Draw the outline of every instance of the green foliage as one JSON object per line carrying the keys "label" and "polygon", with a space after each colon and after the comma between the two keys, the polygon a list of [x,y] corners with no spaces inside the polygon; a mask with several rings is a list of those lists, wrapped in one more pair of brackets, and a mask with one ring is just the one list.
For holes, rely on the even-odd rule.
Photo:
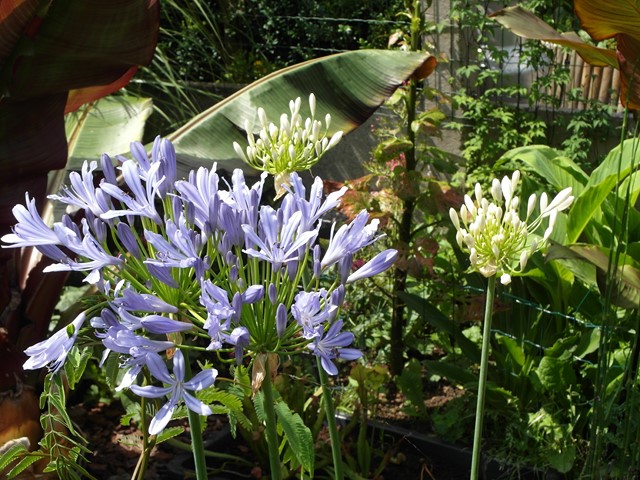
{"label": "green foliage", "polygon": [[[522,40],[506,34],[501,26],[486,17],[489,12],[485,6],[469,0],[456,0],[452,3],[451,18],[459,25],[462,41],[468,45],[467,56],[456,70],[453,97],[455,106],[460,109],[461,120],[446,126],[463,132],[463,155],[468,161],[468,172],[481,177],[495,160],[511,149],[539,143],[558,146],[564,154],[589,170],[592,163],[602,155],[601,146],[615,131],[614,111],[617,107],[592,100],[584,100],[585,92],[578,88],[566,93],[573,71],[567,66],[558,64],[555,52],[540,42]],[[579,22],[573,11],[572,1],[537,0],[520,3],[560,31],[579,31]],[[490,7],[493,12],[508,3],[497,2]],[[531,85],[522,86],[527,80]]]}
{"label": "green foliage", "polygon": [[410,416],[420,416],[424,415],[424,401],[423,382],[422,365],[415,359],[411,359],[405,366],[397,381],[400,390],[406,398],[403,408],[404,413]]}
{"label": "green foliage", "polygon": [[[41,408],[46,408],[40,419],[44,433],[37,450],[29,452],[24,444],[17,442],[6,450],[0,457],[0,471],[9,468],[6,474],[8,479],[15,478],[36,462],[42,460],[48,462],[43,473],[54,472],[63,480],[79,480],[83,478],[96,479],[81,465],[87,461],[84,455],[91,452],[85,447],[86,442],[75,428],[66,410],[66,387],[60,375],[54,376],[50,374],[46,376],[44,388],[40,401]],[[71,351],[69,355],[74,357],[79,369],[83,369],[86,364],[83,353]],[[76,377],[80,378],[82,372]]]}
{"label": "green foliage", "polygon": [[284,461],[295,467],[294,458],[302,468],[302,473],[307,472],[313,476],[315,459],[314,442],[310,430],[305,424],[300,415],[291,411],[285,402],[281,401],[277,401],[274,405],[278,420],[284,433],[283,442],[281,446],[281,452],[287,445],[293,455],[285,453],[284,457]]}
{"label": "green foliage", "polygon": [[394,16],[403,6],[403,0],[384,0],[353,3],[347,0],[330,0],[322,2],[303,1],[295,3],[279,0],[266,3],[258,0],[247,0],[240,4],[222,2],[223,23],[222,28],[231,57],[226,66],[226,79],[238,82],[252,81],[271,71],[323,55],[340,51],[357,49],[365,45],[369,48],[382,48],[386,46],[388,34],[394,23]]}
{"label": "green foliage", "polygon": [[235,439],[238,424],[246,429],[251,430],[253,425],[249,418],[244,413],[244,407],[243,400],[245,392],[235,384],[231,384],[224,390],[214,386],[199,392],[197,397],[204,402],[211,405],[211,408],[214,414],[224,414],[228,416],[231,433]]}

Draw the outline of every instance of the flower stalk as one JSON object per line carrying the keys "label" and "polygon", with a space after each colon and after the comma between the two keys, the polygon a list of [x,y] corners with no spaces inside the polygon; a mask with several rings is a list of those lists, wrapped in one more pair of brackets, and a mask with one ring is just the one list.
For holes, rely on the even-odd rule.
{"label": "flower stalk", "polygon": [[487,287],[482,341],[481,360],[479,376],[473,445],[471,474],[470,480],[478,480],[481,455],[482,432],[483,427],[486,387],[486,382],[488,367],[488,361],[490,348],[491,328],[496,281],[495,275],[488,278],[488,283]]}
{"label": "flower stalk", "polygon": [[[208,476],[206,464],[205,452],[202,431],[203,431],[200,416],[200,414],[189,408],[187,410],[189,426],[196,476],[196,480],[207,480]],[[188,353],[185,352],[185,373],[190,377],[192,377],[190,363],[188,357]]]}
{"label": "flower stalk", "polygon": [[266,355],[261,354],[265,356],[264,363],[264,378],[262,382],[262,390],[264,397],[264,409],[266,417],[265,430],[269,457],[271,478],[274,480],[280,480],[282,476],[281,473],[281,466],[277,430],[276,417],[274,407],[274,402],[273,387],[271,378],[272,374],[270,362]]}
{"label": "flower stalk", "polygon": [[[482,342],[481,361],[478,386],[471,473],[470,480],[477,480],[479,473],[488,361],[490,351],[491,325],[497,276],[503,285],[508,285],[511,281],[512,275],[521,273],[525,268],[530,257],[537,251],[545,246],[551,237],[559,212],[569,208],[573,200],[571,187],[564,189],[550,202],[546,193],[542,193],[539,198],[534,193],[528,199],[524,221],[519,216],[520,202],[517,193],[521,173],[516,169],[510,178],[506,176],[501,180],[493,179],[490,191],[491,199],[485,197],[481,186],[476,184],[472,195],[465,195],[464,202],[459,211],[450,208],[450,218],[456,230],[456,239],[459,247],[469,254],[470,270],[479,273],[488,279]],[[541,237],[537,232],[545,221],[548,222]],[[536,217],[533,214],[538,204],[540,212]]]}
{"label": "flower stalk", "polygon": [[322,365],[320,358],[318,357],[317,362],[320,381],[322,388],[322,395],[331,445],[333,465],[334,465],[334,480],[344,480],[341,447],[341,443],[337,428],[335,416],[335,408],[328,382],[328,376]]}

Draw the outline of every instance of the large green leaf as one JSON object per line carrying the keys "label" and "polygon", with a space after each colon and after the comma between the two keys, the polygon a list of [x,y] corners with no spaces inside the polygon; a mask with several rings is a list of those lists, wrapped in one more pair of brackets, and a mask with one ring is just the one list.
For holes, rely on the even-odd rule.
{"label": "large green leaf", "polygon": [[[65,116],[65,128],[68,144],[68,158],[65,169],[61,169],[50,172],[47,188],[48,193],[56,193],[67,179],[69,170],[80,170],[85,160],[93,161],[98,159],[103,152],[112,156],[129,152],[131,142],[142,140],[145,123],[152,111],[152,99],[123,96],[109,96],[83,106],[77,111],[69,113]],[[45,221],[52,220],[52,216],[56,216],[54,207],[63,208],[63,204],[51,205],[48,201],[42,214]]]}
{"label": "large green leaf", "polygon": [[413,76],[424,78],[432,72],[436,64],[435,58],[429,54],[383,50],[360,50],[333,55],[313,60],[284,69],[267,76],[248,86],[199,115],[168,137],[174,143],[179,161],[183,167],[189,169],[201,165],[209,165],[215,161],[225,163],[220,167],[228,169],[240,167],[250,171],[239,159],[232,146],[234,141],[242,145],[247,143],[243,126],[246,118],[258,131],[257,108],[263,107],[270,121],[277,124],[281,114],[289,112],[289,101],[298,97],[302,99],[301,115],[309,116],[307,100],[310,93],[314,93],[317,100],[316,116],[322,119],[327,112],[332,116],[330,133],[341,130],[347,133],[363,123],[404,81]]}
{"label": "large green leaf", "polygon": [[616,186],[626,178],[632,172],[638,168],[638,153],[640,146],[640,139],[628,139],[610,151],[603,162],[593,171],[585,188],[576,198],[575,202],[571,209],[567,230],[567,243],[575,243],[590,220],[599,216],[602,210],[602,204]]}
{"label": "large green leaf", "polygon": [[[597,282],[602,294],[607,294],[608,288],[613,287],[610,293],[610,301],[614,304],[624,308],[637,308],[640,303],[640,260],[635,258],[628,254],[620,259],[619,264],[614,267],[610,265],[611,257],[611,251],[604,247],[581,243],[570,245],[566,247],[554,245],[548,251],[548,259],[564,259],[585,261],[595,266],[597,270]],[[612,276],[616,278],[617,284],[612,286],[608,284]]]}
{"label": "large green leaf", "polygon": [[583,190],[589,179],[587,175],[580,167],[567,157],[561,155],[557,150],[545,145],[533,145],[512,149],[505,153],[498,161],[496,165],[499,167],[508,164],[512,167],[520,167],[525,170],[536,174],[543,178],[551,185],[559,190],[563,189],[567,187],[572,187],[572,191],[574,195],[578,195]]}

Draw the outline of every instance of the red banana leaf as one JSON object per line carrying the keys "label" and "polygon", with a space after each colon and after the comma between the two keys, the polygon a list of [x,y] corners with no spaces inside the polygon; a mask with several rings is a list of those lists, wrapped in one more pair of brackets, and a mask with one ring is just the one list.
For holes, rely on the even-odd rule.
{"label": "red banana leaf", "polygon": [[505,8],[490,15],[493,19],[523,38],[547,41],[569,47],[577,51],[585,61],[594,65],[611,65],[621,70],[621,88],[620,97],[622,105],[632,110],[640,110],[640,72],[638,62],[640,58],[640,2],[636,0],[574,0],[574,9],[583,29],[597,42],[612,38],[616,39],[616,51],[598,48],[583,41],[573,32],[561,34],[530,12],[518,6]]}
{"label": "red banana leaf", "polygon": [[[122,88],[129,81],[139,66],[150,63],[156,46],[159,26],[159,5],[157,0],[0,0],[0,236],[8,232],[15,221],[11,211],[13,205],[24,202],[25,191],[42,205],[46,190],[48,173],[52,170],[63,168],[67,160],[67,147],[63,114]],[[50,296],[56,298],[55,290],[60,288],[60,279],[54,276],[40,284],[38,270],[25,272],[17,250],[0,249],[0,324],[9,327],[9,334],[14,341],[26,319],[33,321],[38,337],[46,333],[46,325],[37,325],[46,320],[52,308]],[[22,295],[17,306],[15,299],[16,295]],[[37,340],[32,337],[26,343]]]}

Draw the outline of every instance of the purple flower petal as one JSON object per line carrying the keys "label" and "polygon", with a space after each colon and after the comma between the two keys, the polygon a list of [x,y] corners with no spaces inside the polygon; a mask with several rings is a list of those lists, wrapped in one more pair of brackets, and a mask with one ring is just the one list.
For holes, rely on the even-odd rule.
{"label": "purple flower petal", "polygon": [[176,406],[174,402],[169,401],[164,405],[158,411],[150,423],[149,428],[149,434],[156,435],[163,431],[171,419]]}
{"label": "purple flower petal", "polygon": [[378,254],[355,272],[348,277],[346,283],[349,284],[364,278],[372,277],[386,270],[394,263],[398,256],[397,250],[389,249]]}
{"label": "purple flower petal", "polygon": [[184,392],[183,396],[185,403],[189,409],[199,414],[199,415],[203,415],[207,416],[213,414],[210,408],[200,400],[196,398],[190,394],[186,392]]}
{"label": "purple flower petal", "polygon": [[189,390],[195,390],[197,391],[205,389],[213,385],[217,377],[218,371],[212,368],[213,369],[206,369],[194,375],[192,379],[184,383],[184,387]]}
{"label": "purple flower petal", "polygon": [[[149,353],[147,356],[147,366],[153,376],[164,383],[171,384],[175,382],[175,381],[170,375],[167,367],[164,360],[156,353]],[[180,351],[177,349],[176,353]]]}

